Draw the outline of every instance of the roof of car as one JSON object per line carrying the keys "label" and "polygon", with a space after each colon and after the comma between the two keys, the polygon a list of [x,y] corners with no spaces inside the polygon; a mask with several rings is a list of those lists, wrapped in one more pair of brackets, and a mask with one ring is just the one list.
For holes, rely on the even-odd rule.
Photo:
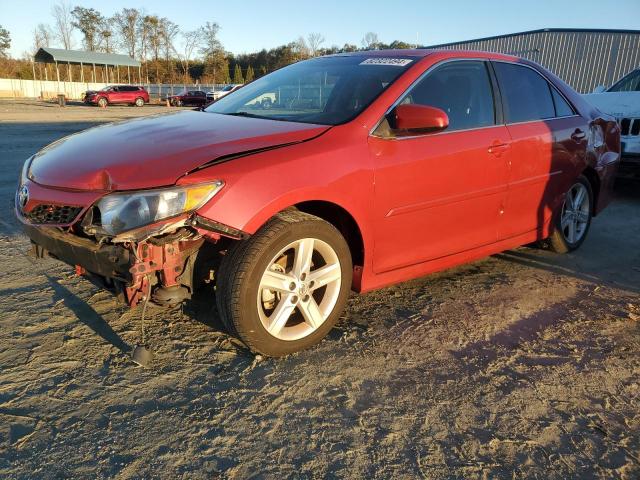
{"label": "roof of car", "polygon": [[376,50],[368,50],[353,52],[338,53],[331,55],[327,55],[328,57],[337,56],[384,57],[396,56],[405,57],[415,57],[422,58],[434,54],[444,54],[453,57],[469,57],[493,59],[500,58],[506,58],[513,59],[518,58],[511,55],[498,53],[472,50],[459,50],[441,49],[419,48],[417,49],[398,49]]}
{"label": "roof of car", "polygon": [[379,57],[384,57],[392,55],[397,56],[405,56],[424,57],[433,52],[431,50],[423,49],[388,49],[386,50],[366,50],[351,52],[346,52],[327,55],[328,57],[335,56],[356,56]]}

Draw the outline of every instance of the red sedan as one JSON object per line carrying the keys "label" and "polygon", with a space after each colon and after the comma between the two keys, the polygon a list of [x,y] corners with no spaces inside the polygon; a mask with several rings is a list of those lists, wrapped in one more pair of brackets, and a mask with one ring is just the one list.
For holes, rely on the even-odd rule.
{"label": "red sedan", "polygon": [[199,91],[184,91],[178,94],[171,96],[167,97],[171,105],[176,106],[201,106],[208,103],[206,92],[197,90]]}
{"label": "red sedan", "polygon": [[[323,339],[339,318],[351,290],[366,292],[542,239],[559,254],[578,248],[587,236],[591,219],[607,206],[620,155],[620,134],[615,119],[595,110],[560,79],[538,65],[511,56],[473,52],[398,50],[333,55],[297,63],[261,78],[201,111],[184,111],[93,129],[58,141],[26,160],[16,200],[16,210],[39,256],[49,254],[76,267],[78,272],[99,280],[132,306],[148,299],[160,305],[175,305],[201,286],[227,328],[256,352],[277,357],[306,348]],[[272,98],[271,109],[261,108],[263,98]]]}

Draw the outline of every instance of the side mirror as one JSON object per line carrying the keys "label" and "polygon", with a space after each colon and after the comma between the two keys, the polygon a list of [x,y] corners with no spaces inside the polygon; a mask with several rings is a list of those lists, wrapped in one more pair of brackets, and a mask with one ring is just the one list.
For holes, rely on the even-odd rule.
{"label": "side mirror", "polygon": [[607,89],[603,86],[602,85],[595,87],[595,88],[592,93],[596,93],[594,94],[601,93],[602,93]]}
{"label": "side mirror", "polygon": [[403,104],[396,107],[392,113],[391,123],[393,128],[399,130],[405,130],[411,132],[420,132],[425,133],[438,131],[446,129],[449,125],[449,119],[447,114],[442,110],[438,108],[429,106],[414,104]]}

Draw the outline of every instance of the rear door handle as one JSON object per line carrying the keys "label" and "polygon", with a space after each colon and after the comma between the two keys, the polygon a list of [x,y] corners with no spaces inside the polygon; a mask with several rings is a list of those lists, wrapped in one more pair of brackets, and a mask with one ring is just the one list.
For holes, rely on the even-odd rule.
{"label": "rear door handle", "polygon": [[503,143],[495,142],[490,146],[489,146],[487,152],[498,157],[502,155],[502,153],[503,153],[510,148],[510,144],[508,143]]}
{"label": "rear door handle", "polygon": [[583,131],[577,128],[571,136],[571,139],[574,141],[579,143],[582,140],[586,137],[586,133]]}

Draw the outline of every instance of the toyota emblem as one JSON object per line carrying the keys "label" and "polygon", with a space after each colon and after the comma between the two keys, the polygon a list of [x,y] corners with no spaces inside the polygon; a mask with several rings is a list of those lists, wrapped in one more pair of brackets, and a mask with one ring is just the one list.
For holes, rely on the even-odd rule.
{"label": "toyota emblem", "polygon": [[20,189],[18,193],[18,203],[21,209],[24,209],[29,200],[29,192],[28,187],[25,185],[20,188]]}

